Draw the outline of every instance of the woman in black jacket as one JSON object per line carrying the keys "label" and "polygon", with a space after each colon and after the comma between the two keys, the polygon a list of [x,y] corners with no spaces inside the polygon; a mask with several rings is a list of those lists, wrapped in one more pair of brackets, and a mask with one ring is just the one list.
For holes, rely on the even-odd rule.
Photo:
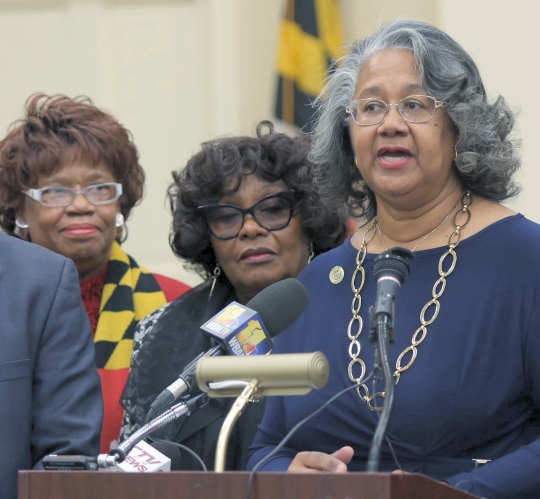
{"label": "woman in black jacket", "polygon": [[[122,398],[125,411],[122,439],[126,438],[143,424],[148,409],[160,392],[176,379],[190,361],[211,347],[210,342],[200,331],[200,326],[232,301],[245,304],[265,287],[288,277],[296,277],[314,256],[342,244],[347,234],[347,217],[344,209],[320,197],[311,180],[311,164],[308,158],[309,146],[302,141],[273,131],[271,122],[261,122],[257,128],[257,138],[237,137],[220,139],[202,144],[202,150],[192,157],[183,171],[175,175],[169,193],[173,213],[172,250],[202,275],[205,281],[179,298],[140,321],[135,337],[131,371]],[[171,424],[160,432],[160,436],[187,446],[200,456],[209,470],[213,468],[216,444],[221,425],[234,399],[213,399],[194,415]],[[226,468],[230,470],[243,469],[247,456],[247,451],[262,416],[264,402],[250,404],[234,428],[229,442]],[[181,469],[200,469],[200,465],[189,453],[183,453]]]}

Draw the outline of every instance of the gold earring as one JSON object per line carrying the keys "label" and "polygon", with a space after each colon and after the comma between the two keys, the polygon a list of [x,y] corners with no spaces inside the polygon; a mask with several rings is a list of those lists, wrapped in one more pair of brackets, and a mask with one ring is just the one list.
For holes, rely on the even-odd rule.
{"label": "gold earring", "polygon": [[310,242],[309,249],[308,260],[307,264],[309,265],[314,257],[315,255],[313,246],[313,242],[311,240]]}
{"label": "gold earring", "polygon": [[216,282],[218,278],[221,274],[221,267],[220,269],[219,265],[216,265],[213,272],[214,277],[209,296],[208,298],[210,298],[212,295],[215,288]]}

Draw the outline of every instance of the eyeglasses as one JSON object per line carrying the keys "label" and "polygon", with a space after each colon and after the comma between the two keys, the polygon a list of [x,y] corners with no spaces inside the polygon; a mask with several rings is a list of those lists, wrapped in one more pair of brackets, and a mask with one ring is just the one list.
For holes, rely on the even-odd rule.
{"label": "eyeglasses", "polygon": [[227,240],[237,237],[244,223],[246,215],[250,214],[260,226],[269,231],[276,231],[286,227],[292,218],[294,204],[300,197],[296,190],[292,189],[263,197],[249,208],[241,208],[237,206],[226,204],[217,204],[200,206],[196,209],[204,218],[208,228],[212,235],[221,240]]}
{"label": "eyeglasses", "polygon": [[65,207],[72,203],[75,198],[78,194],[82,194],[88,202],[94,205],[100,205],[112,203],[118,199],[122,194],[122,184],[114,182],[105,182],[91,185],[79,190],[70,187],[62,186],[48,186],[36,189],[22,190],[24,194],[37,201],[44,206],[53,207]]}
{"label": "eyeglasses", "polygon": [[376,99],[362,99],[354,101],[345,109],[346,113],[350,114],[355,123],[362,126],[368,126],[380,124],[388,113],[391,106],[397,106],[398,112],[407,122],[414,123],[424,123],[430,121],[433,117],[437,107],[446,107],[446,103],[437,100],[431,96],[421,95],[412,95],[404,98],[393,104],[389,104],[384,101]]}

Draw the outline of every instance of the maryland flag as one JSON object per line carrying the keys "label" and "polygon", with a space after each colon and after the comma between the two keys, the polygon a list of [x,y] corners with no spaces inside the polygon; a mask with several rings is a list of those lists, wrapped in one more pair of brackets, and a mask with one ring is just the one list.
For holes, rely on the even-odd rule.
{"label": "maryland flag", "polygon": [[343,55],[343,42],[341,22],[338,0],[287,0],[286,10],[281,29],[277,66],[279,76],[276,107],[276,117],[285,123],[295,126],[305,133],[311,133],[313,124],[313,109],[310,105],[322,90],[327,73],[332,69],[335,60]]}

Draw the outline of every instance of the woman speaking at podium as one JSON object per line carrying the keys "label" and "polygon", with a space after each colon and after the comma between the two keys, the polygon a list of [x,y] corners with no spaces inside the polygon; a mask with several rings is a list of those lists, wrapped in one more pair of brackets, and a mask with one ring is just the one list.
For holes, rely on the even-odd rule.
{"label": "woman speaking at podium", "polygon": [[[540,311],[539,303],[540,227],[499,203],[519,192],[512,179],[520,163],[510,133],[514,123],[513,114],[502,97],[490,104],[476,64],[457,42],[433,26],[409,19],[384,24],[373,36],[359,42],[331,76],[319,102],[319,118],[314,137],[312,157],[316,165],[315,180],[328,196],[345,199],[356,215],[363,216],[367,223],[340,247],[321,256],[299,275],[310,295],[310,305],[296,323],[276,339],[275,353],[323,351],[331,364],[328,386],[302,397],[269,398],[248,466],[252,467],[273,450],[290,429],[342,389],[358,384],[302,427],[261,469],[267,471],[318,472],[364,471],[384,392],[383,380],[367,380],[373,365],[373,349],[369,342],[368,307],[375,302],[374,257],[395,245],[414,251],[410,274],[396,299],[394,344],[389,347],[396,393],[379,469],[422,473],[487,498],[540,497],[540,427],[537,415],[540,407]],[[476,470],[475,458],[490,461]]]}

